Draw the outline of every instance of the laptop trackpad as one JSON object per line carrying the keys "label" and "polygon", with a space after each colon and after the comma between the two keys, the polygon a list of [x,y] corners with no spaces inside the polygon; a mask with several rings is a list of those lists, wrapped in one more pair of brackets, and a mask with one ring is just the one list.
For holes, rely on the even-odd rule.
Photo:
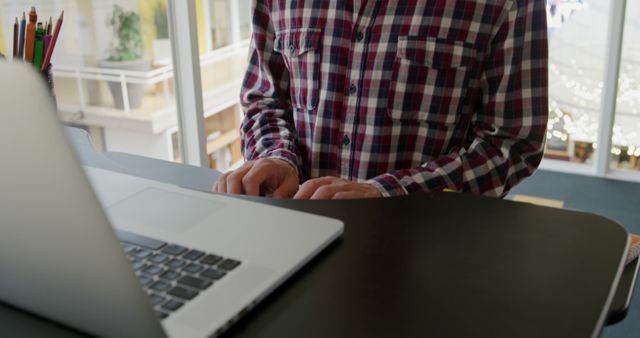
{"label": "laptop trackpad", "polygon": [[175,233],[184,232],[224,207],[224,204],[210,200],[190,196],[174,192],[152,188],[148,188],[106,209],[108,215],[114,225],[143,225]]}

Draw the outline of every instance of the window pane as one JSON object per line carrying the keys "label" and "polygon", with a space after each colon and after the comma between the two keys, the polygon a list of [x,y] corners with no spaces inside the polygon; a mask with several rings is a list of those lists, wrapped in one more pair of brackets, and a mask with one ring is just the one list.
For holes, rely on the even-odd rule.
{"label": "window pane", "polygon": [[574,0],[570,1],[548,0],[547,5],[549,33],[549,84],[550,110],[545,157],[549,158],[588,164],[593,164],[594,149],[597,145],[598,123],[600,115],[605,63],[607,25],[609,14],[609,0]]}
{"label": "window pane", "polygon": [[240,31],[241,39],[246,39],[250,38],[251,34],[251,4],[250,0],[238,0],[239,11],[239,15]]}
{"label": "window pane", "polygon": [[[46,21],[53,16],[53,24],[64,9],[64,22],[52,60],[53,78],[60,119],[65,123],[82,127],[90,131],[99,150],[126,152],[167,160],[179,160],[180,156],[175,150],[173,134],[177,133],[177,124],[170,45],[168,35],[165,0],[154,0],[134,2],[124,0],[108,1],[98,1],[0,0],[2,37],[13,36],[13,21],[32,6],[36,7],[39,21]],[[12,50],[11,42],[4,40],[5,50]],[[115,28],[119,28],[119,34],[114,34]]]}
{"label": "window pane", "polygon": [[638,48],[640,40],[640,20],[637,15],[640,8],[638,1],[627,1],[626,17],[624,30],[621,63],[618,81],[617,106],[612,138],[611,163],[611,168],[640,171],[640,49]]}
{"label": "window pane", "polygon": [[200,58],[204,109],[205,113],[205,132],[207,136],[207,150],[210,167],[223,171],[227,170],[243,161],[240,151],[239,130],[241,111],[239,105],[239,93],[241,84],[247,64],[248,45],[251,32],[250,17],[250,0],[200,0],[202,4],[197,7],[199,34],[204,42],[200,47],[201,53]]}

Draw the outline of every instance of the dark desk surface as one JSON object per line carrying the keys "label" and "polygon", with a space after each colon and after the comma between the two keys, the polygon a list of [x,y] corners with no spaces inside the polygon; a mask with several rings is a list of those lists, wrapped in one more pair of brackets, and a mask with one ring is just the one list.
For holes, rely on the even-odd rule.
{"label": "dark desk surface", "polygon": [[[314,260],[228,331],[227,336],[294,337],[360,336],[375,337],[583,337],[598,336],[606,313],[605,304],[610,292],[626,240],[626,231],[608,220],[592,215],[499,200],[456,194],[439,194],[365,201],[293,201],[258,199],[262,202],[339,218],[345,222],[345,236]],[[39,320],[24,315],[21,320],[29,323],[31,332]],[[60,328],[43,322],[44,332],[62,332]],[[91,163],[87,160],[88,165],[105,167],[105,163]],[[0,318],[5,318],[4,311],[17,312],[3,307]],[[207,181],[199,186],[211,185],[207,174]]]}
{"label": "dark desk surface", "polygon": [[624,244],[624,231],[606,220],[589,215],[505,201],[454,194],[441,194],[432,196],[415,196],[389,200],[334,202],[278,201],[271,204],[337,217],[345,221],[346,229],[343,242],[328,252],[238,326],[231,333],[246,336],[295,336],[300,332],[311,332],[313,336],[386,336],[467,337],[476,336],[501,337],[591,337],[608,292],[621,251],[610,249]]}

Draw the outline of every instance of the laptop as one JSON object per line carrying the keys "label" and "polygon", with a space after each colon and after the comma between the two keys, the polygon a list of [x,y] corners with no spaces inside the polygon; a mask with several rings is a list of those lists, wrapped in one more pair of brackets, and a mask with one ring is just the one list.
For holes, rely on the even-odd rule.
{"label": "laptop", "polygon": [[0,62],[0,152],[3,157],[0,167],[0,301],[7,303],[96,336],[140,337],[208,337],[220,334],[313,257],[343,234],[343,224],[336,220],[246,201],[227,196],[194,191],[137,177],[80,165],[57,118],[54,104],[40,75],[28,66]]}

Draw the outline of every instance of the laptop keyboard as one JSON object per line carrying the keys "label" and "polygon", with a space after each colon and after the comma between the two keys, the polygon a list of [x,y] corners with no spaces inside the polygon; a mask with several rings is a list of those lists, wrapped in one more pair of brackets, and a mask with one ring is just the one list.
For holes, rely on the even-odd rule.
{"label": "laptop keyboard", "polygon": [[151,303],[159,317],[163,320],[185,305],[185,303],[192,300],[205,290],[224,277],[241,264],[238,260],[181,246],[120,230],[115,230],[116,234],[140,281],[147,292]]}

